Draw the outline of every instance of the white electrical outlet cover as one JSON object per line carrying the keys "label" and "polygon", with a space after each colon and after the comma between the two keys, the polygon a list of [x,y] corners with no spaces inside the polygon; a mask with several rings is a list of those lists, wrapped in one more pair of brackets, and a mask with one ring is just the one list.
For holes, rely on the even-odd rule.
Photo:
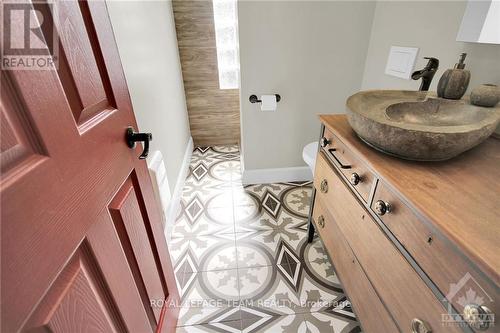
{"label": "white electrical outlet cover", "polygon": [[406,79],[410,79],[415,65],[416,59],[419,49],[413,47],[409,47],[391,46],[387,63],[385,71],[386,74],[400,78]]}

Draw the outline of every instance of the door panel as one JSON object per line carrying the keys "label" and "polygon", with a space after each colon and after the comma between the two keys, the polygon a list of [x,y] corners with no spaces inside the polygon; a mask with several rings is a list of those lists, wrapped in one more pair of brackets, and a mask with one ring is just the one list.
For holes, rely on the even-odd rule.
{"label": "door panel", "polygon": [[76,123],[81,125],[101,112],[115,108],[109,80],[104,64],[101,51],[97,39],[88,5],[86,2],[79,2],[63,1],[58,5],[56,25],[60,39],[60,65],[61,81],[71,107]]}
{"label": "door panel", "polygon": [[137,284],[132,272],[133,268],[129,264],[125,253],[127,250],[123,245],[113,223],[108,210],[103,210],[95,224],[91,228],[87,234],[87,241],[98,262],[104,278],[108,283],[110,291],[125,323],[130,332],[147,332],[154,328],[156,322],[153,315],[150,315],[143,303],[140,290],[141,285]]}
{"label": "door panel", "polygon": [[[58,71],[36,70],[2,71],[1,131],[1,276],[2,332],[45,329],[85,332],[97,329],[139,332],[155,331],[160,320],[161,309],[151,309],[150,299],[178,300],[174,276],[146,163],[138,159],[141,147],[129,150],[125,141],[125,130],[129,126],[137,127],[104,1],[85,2],[63,1],[54,3],[56,12],[41,4],[36,5],[48,20],[54,12],[61,16],[56,24],[61,41],[60,66]],[[176,309],[166,309],[167,326],[175,326]],[[46,25],[42,34],[51,33]]]}
{"label": "door panel", "polygon": [[[0,123],[1,127],[0,136],[0,141],[1,167],[3,176],[8,177],[11,173],[19,172],[21,168],[35,164],[43,158],[44,153],[44,149],[39,137],[33,127],[22,101],[15,90],[11,81],[4,75],[1,76],[1,102],[0,107],[1,116]],[[30,162],[26,163],[27,159]]]}
{"label": "door panel", "polygon": [[[135,193],[137,189],[130,177],[125,183],[112,201],[109,207],[111,217],[118,232],[123,246],[126,250],[127,258],[130,265],[136,273],[134,276],[138,285],[144,286],[146,292],[143,296],[146,308],[149,310],[150,304],[149,300],[164,300],[165,296],[162,285],[161,276],[158,271],[153,251],[150,244],[143,217],[144,211],[140,206],[144,207],[144,205],[139,205],[138,199]],[[159,319],[161,310],[159,307],[152,308],[156,320]],[[138,273],[142,271],[142,276]]]}
{"label": "door panel", "polygon": [[66,332],[83,332],[88,331],[111,332],[124,331],[125,327],[115,306],[111,300],[110,294],[93,256],[85,241],[78,249],[55,281],[30,320],[29,326],[33,331]]}

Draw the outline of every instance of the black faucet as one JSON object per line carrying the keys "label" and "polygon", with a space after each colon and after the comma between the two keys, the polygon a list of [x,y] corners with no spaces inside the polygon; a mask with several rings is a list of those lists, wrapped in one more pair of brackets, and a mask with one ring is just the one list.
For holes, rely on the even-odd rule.
{"label": "black faucet", "polygon": [[439,61],[437,58],[429,57],[424,57],[424,59],[429,59],[429,60],[426,66],[421,70],[413,72],[412,76],[411,76],[413,80],[417,80],[421,78],[422,78],[422,81],[419,90],[422,91],[428,91],[433,78],[439,66]]}

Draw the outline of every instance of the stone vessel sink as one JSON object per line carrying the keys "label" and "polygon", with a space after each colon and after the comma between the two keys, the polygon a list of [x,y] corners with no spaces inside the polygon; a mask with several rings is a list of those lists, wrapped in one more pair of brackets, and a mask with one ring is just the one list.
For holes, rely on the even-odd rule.
{"label": "stone vessel sink", "polygon": [[432,161],[446,160],[476,146],[489,137],[495,130],[500,121],[500,104],[493,108],[487,108],[471,105],[468,98],[457,100],[450,100],[439,98],[432,92],[386,90],[360,91],[347,99],[347,115],[350,125],[360,138],[371,146],[383,152],[402,158],[411,160]]}

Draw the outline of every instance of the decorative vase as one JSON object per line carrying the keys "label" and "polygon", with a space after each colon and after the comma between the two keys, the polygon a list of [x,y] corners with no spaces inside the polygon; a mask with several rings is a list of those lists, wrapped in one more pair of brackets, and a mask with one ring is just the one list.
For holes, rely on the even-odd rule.
{"label": "decorative vase", "polygon": [[500,89],[497,85],[491,84],[483,84],[471,90],[470,98],[471,104],[479,106],[488,107],[494,107],[500,100]]}
{"label": "decorative vase", "polygon": [[462,53],[458,62],[453,69],[449,69],[444,72],[440,79],[438,83],[437,90],[437,95],[442,98],[449,99],[453,99],[457,100],[461,98],[465,93],[468,87],[469,81],[471,76],[469,71],[464,69],[465,65],[464,60],[465,62],[466,53]]}

